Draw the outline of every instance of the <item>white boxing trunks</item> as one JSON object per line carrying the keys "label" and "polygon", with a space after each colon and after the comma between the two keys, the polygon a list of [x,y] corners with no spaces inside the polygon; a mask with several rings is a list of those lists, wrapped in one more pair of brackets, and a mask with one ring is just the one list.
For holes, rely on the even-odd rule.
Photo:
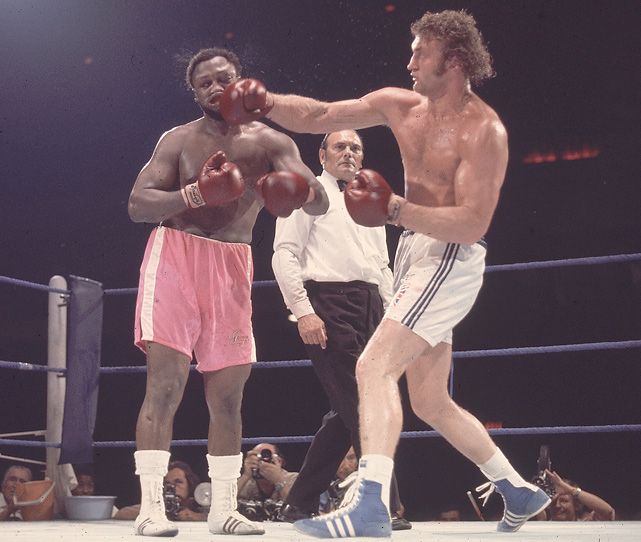
{"label": "white boxing trunks", "polygon": [[405,230],[400,238],[396,254],[394,272],[394,295],[384,317],[399,322],[427,341],[432,347],[441,342],[452,343],[452,331],[455,325],[462,320],[472,307],[482,284],[485,267],[486,248],[483,241],[470,245],[443,242],[425,235]]}
{"label": "white boxing trunks", "polygon": [[150,341],[169,347],[191,358],[193,350],[198,363],[197,369],[202,372],[219,370],[226,367],[255,362],[256,356],[251,320],[251,288],[253,269],[250,246],[246,244],[223,242],[202,237],[165,227],[157,227],[151,232],[141,268],[135,323],[135,344],[143,350],[145,342]]}

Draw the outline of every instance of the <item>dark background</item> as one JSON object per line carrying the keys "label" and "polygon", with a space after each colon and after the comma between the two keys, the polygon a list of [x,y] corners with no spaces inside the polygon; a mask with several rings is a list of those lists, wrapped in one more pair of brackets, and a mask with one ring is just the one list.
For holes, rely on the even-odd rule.
{"label": "dark background", "polygon": [[[510,133],[511,159],[501,201],[489,233],[488,264],[640,252],[639,123],[639,9],[628,1],[462,1],[458,2],[306,1],[44,1],[4,0],[0,6],[0,153],[2,172],[0,274],[45,284],[53,274],[85,276],[102,282],[105,288],[134,287],[150,226],[130,223],[125,205],[133,182],[163,130],[194,119],[199,113],[182,82],[184,70],[175,55],[214,45],[228,46],[240,55],[246,75],[262,78],[270,89],[330,100],[355,97],[384,86],[408,87],[409,25],[427,9],[466,8],[475,16],[493,54],[498,75],[477,91],[500,114]],[[476,306],[456,332],[457,350],[640,339],[641,269],[638,263],[489,274]],[[457,361],[455,398],[484,422],[501,422],[507,427],[641,423],[639,350],[624,350]],[[639,433],[501,437],[496,440],[524,476],[534,475],[540,444],[550,444],[554,468],[627,513],[641,509],[640,437]],[[310,368],[254,371],[247,385],[243,410],[245,436],[313,434],[328,406]],[[446,502],[470,512],[464,492],[484,481],[478,470],[438,438],[402,440],[396,458],[402,497],[411,519],[425,519]],[[0,288],[0,360],[46,362],[46,294],[3,284]],[[133,440],[136,414],[144,393],[144,375],[102,375],[95,440]],[[44,428],[45,375],[5,370],[0,378],[0,433]],[[255,333],[259,360],[298,359],[306,356],[276,288],[254,292]],[[134,297],[106,297],[102,365],[144,365],[144,357],[132,345]],[[119,495],[118,506],[138,501],[131,449],[99,450],[95,451],[99,493]],[[387,128],[365,129],[366,165],[381,172],[402,193],[402,168],[396,143]],[[207,416],[200,378],[193,374],[175,424],[175,438],[206,438]],[[273,279],[270,264],[274,219],[263,211],[255,227],[253,246],[257,280]],[[598,149],[597,158],[525,164],[533,153],[556,154],[585,148]],[[305,161],[317,172],[318,136],[295,135]],[[203,447],[173,449],[174,457],[189,460],[202,477],[206,474]],[[307,445],[284,445],[292,470],[299,469]],[[41,450],[6,447],[5,454],[42,458]],[[406,408],[405,429],[426,429]],[[388,229],[390,253],[394,253],[399,231]]]}

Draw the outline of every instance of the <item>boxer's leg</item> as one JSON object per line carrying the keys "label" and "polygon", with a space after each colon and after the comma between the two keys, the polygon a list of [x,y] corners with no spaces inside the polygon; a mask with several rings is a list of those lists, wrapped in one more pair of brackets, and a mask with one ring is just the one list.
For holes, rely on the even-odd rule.
{"label": "boxer's leg", "polygon": [[264,529],[257,524],[249,521],[237,511],[237,482],[242,464],[242,456],[240,452],[242,431],[241,408],[244,385],[250,373],[251,364],[244,364],[229,367],[216,371],[203,373],[206,399],[210,416],[207,459],[212,487],[212,502],[208,516],[208,529],[214,534],[230,534],[239,535],[264,533]]}
{"label": "boxer's leg", "polygon": [[174,524],[168,521],[165,512],[163,494],[163,483],[169,460],[169,452],[174,416],[182,398],[189,371],[190,357],[162,345],[148,341],[145,345],[147,356],[147,377],[145,397],[139,415],[136,428],[136,439],[137,449],[135,453],[136,473],[140,476],[141,492],[141,509],[134,523],[136,534],[146,536],[174,536],[179,532]]}
{"label": "boxer's leg", "polygon": [[448,393],[447,386],[451,363],[451,344],[441,343],[430,349],[407,369],[408,389],[413,410],[422,419],[437,431],[464,456],[473,461],[496,487],[503,497],[505,504],[504,516],[498,526],[498,531],[515,532],[531,517],[537,514],[549,504],[550,499],[542,490],[524,480],[515,470],[491,439],[487,431],[477,418],[454,402]]}
{"label": "boxer's leg", "polygon": [[425,348],[427,343],[405,327],[394,321],[385,318],[372,337],[359,359],[356,372],[358,382],[361,444],[363,453],[359,465],[358,484],[354,497],[348,505],[331,514],[297,522],[294,526],[301,532],[324,538],[335,537],[345,532],[352,536],[389,537],[391,533],[391,522],[388,505],[394,454],[402,426],[402,412],[398,381],[408,365],[418,358]]}

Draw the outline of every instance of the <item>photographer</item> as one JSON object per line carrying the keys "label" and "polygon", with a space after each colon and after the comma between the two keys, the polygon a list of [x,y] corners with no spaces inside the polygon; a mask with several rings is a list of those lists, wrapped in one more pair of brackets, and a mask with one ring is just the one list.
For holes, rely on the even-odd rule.
{"label": "photographer", "polygon": [[546,469],[545,474],[554,490],[554,496],[551,504],[537,519],[556,521],[613,521],[615,517],[615,509],[604,500],[596,495],[583,490],[575,483],[567,479],[561,478],[556,472]]}
{"label": "photographer", "polygon": [[[207,519],[206,513],[200,511],[198,505],[194,499],[194,491],[199,482],[198,477],[193,471],[190,465],[182,461],[171,461],[168,466],[168,471],[164,478],[164,496],[167,518],[174,521],[203,521]],[[114,519],[131,520],[137,518],[140,508],[140,504],[122,508],[115,514]]]}
{"label": "photographer", "polygon": [[284,458],[277,446],[266,443],[260,443],[248,452],[244,460],[242,473],[238,481],[238,493],[239,507],[243,508],[248,505],[252,507],[269,508],[262,513],[257,513],[257,519],[273,519],[274,514],[272,508],[280,508],[298,474],[297,472],[289,472],[283,468],[284,464]]}

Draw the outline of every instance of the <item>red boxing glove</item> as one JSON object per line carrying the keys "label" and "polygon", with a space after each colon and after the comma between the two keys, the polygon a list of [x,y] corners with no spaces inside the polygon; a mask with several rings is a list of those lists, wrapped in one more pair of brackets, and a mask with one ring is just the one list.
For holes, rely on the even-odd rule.
{"label": "red boxing glove", "polygon": [[356,174],[355,179],[347,185],[344,194],[344,198],[347,210],[354,221],[358,224],[369,227],[384,226],[387,222],[389,201],[393,193],[388,183],[380,174],[373,170],[363,169]]}
{"label": "red boxing glove", "polygon": [[297,173],[286,171],[276,171],[263,176],[257,182],[257,189],[262,195],[265,206],[272,215],[279,217],[288,217],[294,210],[303,206],[306,202],[309,195],[310,188],[305,178]]}
{"label": "red boxing glove", "polygon": [[237,199],[242,195],[245,189],[245,182],[239,169],[233,162],[228,162],[224,151],[218,151],[206,160],[197,179],[197,181],[184,187],[181,192],[186,205],[190,208],[195,208],[203,206],[221,206]]}
{"label": "red boxing glove", "polygon": [[219,101],[219,111],[227,123],[231,125],[245,124],[263,117],[272,109],[273,105],[267,105],[267,92],[265,86],[261,81],[254,79],[240,79],[226,87]]}

